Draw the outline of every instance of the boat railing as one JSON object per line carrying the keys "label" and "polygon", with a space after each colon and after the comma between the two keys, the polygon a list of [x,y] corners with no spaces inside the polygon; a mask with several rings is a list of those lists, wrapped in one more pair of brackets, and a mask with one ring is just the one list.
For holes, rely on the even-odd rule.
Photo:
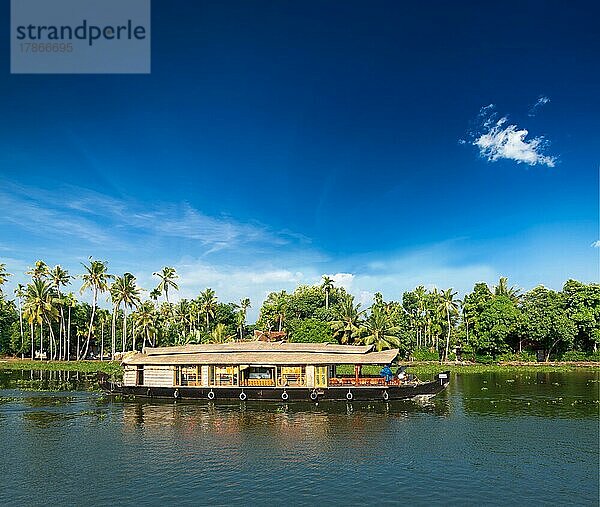
{"label": "boat railing", "polygon": [[249,387],[257,386],[258,387],[274,387],[275,383],[273,379],[267,378],[265,379],[246,379],[242,381],[240,385],[242,386]]}
{"label": "boat railing", "polygon": [[306,376],[303,374],[287,374],[279,377],[277,382],[278,386],[306,386]]}
{"label": "boat railing", "polygon": [[397,383],[395,379],[386,382],[385,377],[359,377],[358,379],[355,377],[333,377],[329,379],[329,386],[375,386],[394,385]]}

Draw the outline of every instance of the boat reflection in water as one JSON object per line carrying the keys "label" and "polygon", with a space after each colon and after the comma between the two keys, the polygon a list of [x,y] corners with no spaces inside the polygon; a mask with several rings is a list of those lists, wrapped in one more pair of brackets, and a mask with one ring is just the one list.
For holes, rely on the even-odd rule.
{"label": "boat reflection in water", "polygon": [[131,430],[141,427],[148,431],[161,433],[173,428],[196,435],[200,432],[208,432],[218,435],[226,434],[231,435],[261,426],[277,430],[273,434],[284,435],[288,429],[295,432],[306,425],[310,425],[312,436],[319,427],[325,434],[331,424],[335,424],[336,428],[345,427],[353,431],[371,431],[388,424],[382,415],[395,419],[409,419],[412,415],[427,414],[444,417],[450,414],[449,401],[444,398],[425,400],[413,400],[386,402],[323,403],[319,404],[297,402],[286,404],[234,402],[230,403],[170,401],[164,400],[144,400],[136,399],[114,402],[122,404],[123,428]]}

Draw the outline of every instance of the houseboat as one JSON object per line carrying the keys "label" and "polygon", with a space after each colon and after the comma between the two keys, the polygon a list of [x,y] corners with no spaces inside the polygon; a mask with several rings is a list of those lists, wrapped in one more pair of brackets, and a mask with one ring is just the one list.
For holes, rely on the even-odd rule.
{"label": "houseboat", "polygon": [[107,392],[135,396],[178,399],[300,401],[342,400],[346,401],[391,400],[434,396],[446,388],[449,382],[449,372],[438,373],[432,381],[422,382],[413,377],[400,375],[372,376],[363,375],[363,366],[375,365],[384,367],[393,363],[399,353],[398,349],[374,351],[372,346],[353,346],[325,343],[299,343],[251,341],[221,344],[208,344],[171,347],[146,348],[140,353],[130,354],[123,359],[124,375],[122,382],[112,383],[104,376],[100,383]]}

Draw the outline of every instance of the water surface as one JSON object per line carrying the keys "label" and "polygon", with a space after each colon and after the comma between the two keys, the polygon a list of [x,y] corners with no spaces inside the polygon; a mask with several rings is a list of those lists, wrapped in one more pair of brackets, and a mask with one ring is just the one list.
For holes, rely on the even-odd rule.
{"label": "water surface", "polygon": [[[448,390],[430,402],[285,404],[233,403],[116,400],[88,390],[94,380],[76,373],[0,371],[0,504],[38,505],[43,503],[94,504],[271,504],[324,504],[392,503],[464,505],[537,504],[598,505],[599,430],[598,426],[600,374],[588,371],[544,374],[471,374],[454,376]],[[42,388],[73,390],[38,391]]]}

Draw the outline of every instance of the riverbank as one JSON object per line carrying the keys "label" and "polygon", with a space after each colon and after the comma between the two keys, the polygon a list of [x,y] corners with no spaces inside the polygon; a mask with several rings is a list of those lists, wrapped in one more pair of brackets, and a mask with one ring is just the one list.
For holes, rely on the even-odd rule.
{"label": "riverbank", "polygon": [[[441,371],[448,370],[452,373],[466,374],[471,373],[486,373],[503,372],[507,373],[520,372],[537,372],[541,373],[556,372],[565,372],[579,370],[595,370],[600,372],[600,363],[594,362],[553,362],[547,363],[529,362],[512,362],[488,364],[482,364],[458,362],[441,363],[434,361],[404,363],[409,372],[423,377],[432,376]],[[0,369],[59,371],[71,371],[87,373],[103,372],[111,375],[118,376],[122,375],[123,371],[121,364],[117,361],[36,361],[11,358],[0,359]],[[377,366],[364,366],[363,373],[371,375],[377,375],[381,368]],[[354,374],[353,366],[337,367],[340,373]]]}
{"label": "riverbank", "polygon": [[72,361],[34,361],[26,359],[25,360],[10,358],[0,359],[0,369],[29,370],[54,371],[69,371],[85,373],[93,373],[102,372],[111,375],[119,376],[123,374],[123,369],[118,361],[92,361],[88,360]]}

